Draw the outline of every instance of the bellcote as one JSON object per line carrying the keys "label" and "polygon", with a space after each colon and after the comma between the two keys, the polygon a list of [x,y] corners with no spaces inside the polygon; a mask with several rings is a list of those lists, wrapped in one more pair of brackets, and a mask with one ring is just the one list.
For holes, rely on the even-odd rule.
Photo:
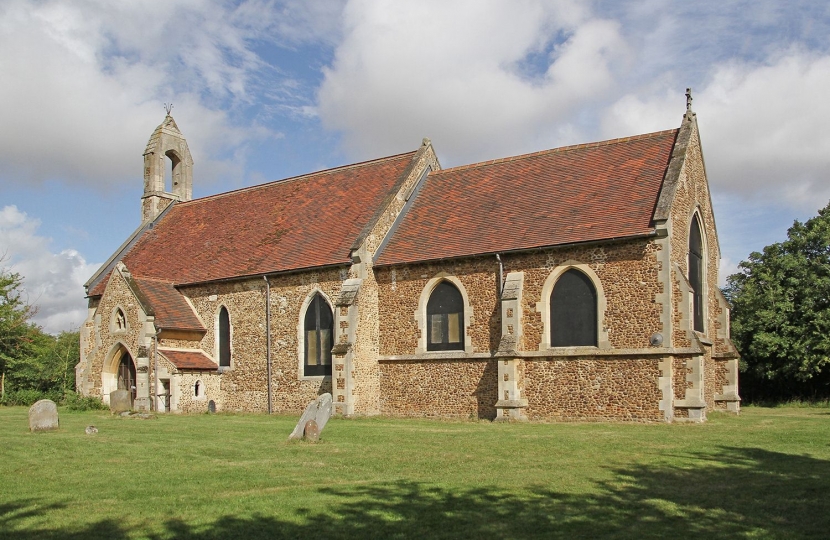
{"label": "bellcote", "polygon": [[155,129],[148,142],[144,152],[144,193],[142,197],[142,223],[150,222],[168,206],[176,201],[187,201],[192,199],[192,177],[193,161],[186,141],[172,116],[168,113],[163,122]]}

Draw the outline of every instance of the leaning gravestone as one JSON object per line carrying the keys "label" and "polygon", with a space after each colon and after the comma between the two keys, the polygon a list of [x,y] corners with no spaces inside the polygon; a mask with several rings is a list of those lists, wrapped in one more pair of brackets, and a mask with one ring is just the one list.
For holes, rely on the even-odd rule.
{"label": "leaning gravestone", "polygon": [[128,390],[115,390],[110,393],[110,406],[111,412],[118,414],[119,413],[126,412],[131,410],[130,393]]}
{"label": "leaning gravestone", "polygon": [[306,425],[310,420],[314,420],[317,426],[317,432],[318,436],[322,431],[331,416],[332,406],[332,397],[330,393],[324,393],[315,400],[309,403],[302,416],[289,437],[289,440],[303,438]]}
{"label": "leaning gravestone", "polygon": [[52,400],[44,399],[38,401],[30,407],[28,415],[29,427],[31,432],[55,430],[59,428],[59,422],[57,408],[56,404]]}
{"label": "leaning gravestone", "polygon": [[319,430],[321,434],[331,416],[332,408],[332,396],[330,393],[326,393],[319,396],[316,401],[318,406],[315,420]]}

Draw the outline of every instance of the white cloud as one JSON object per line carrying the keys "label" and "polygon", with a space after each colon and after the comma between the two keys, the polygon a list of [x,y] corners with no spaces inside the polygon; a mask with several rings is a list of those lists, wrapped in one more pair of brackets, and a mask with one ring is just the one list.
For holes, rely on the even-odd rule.
{"label": "white cloud", "polygon": [[[698,115],[710,183],[720,192],[739,195],[744,199],[764,204],[784,205],[799,211],[815,209],[824,206],[830,197],[830,173],[827,165],[830,152],[830,133],[826,128],[826,118],[830,117],[830,103],[826,97],[826,90],[830,85],[830,56],[822,56],[799,50],[774,55],[761,65],[733,60],[714,66],[706,84],[695,93],[694,108]],[[603,135],[610,137],[680,125],[679,98],[676,88],[645,96],[626,95],[611,106],[603,124]]]}
{"label": "white cloud", "polygon": [[163,119],[162,102],[174,102],[176,119],[182,126],[202,176],[208,181],[221,174],[240,175],[243,165],[232,159],[247,142],[274,134],[263,126],[241,126],[233,109],[253,101],[249,89],[264,64],[251,45],[258,39],[270,39],[269,32],[277,25],[286,26],[292,19],[289,5],[279,12],[272,1],[250,0],[239,5],[215,0],[160,0],[139,2],[98,0],[57,1],[6,0],[0,6],[0,102],[5,104],[0,110],[0,161],[3,165],[0,177],[5,182],[36,182],[52,178],[84,185],[106,186],[139,175],[142,150],[151,131]]}
{"label": "white cloud", "polygon": [[86,280],[101,264],[86,262],[81,254],[71,249],[55,253],[50,250],[51,239],[38,235],[40,221],[29,216],[14,206],[5,206],[0,211],[0,252],[4,257],[2,264],[23,277],[23,285],[28,303],[38,307],[33,321],[42,326],[45,331],[52,333],[79,328],[86,317],[86,303],[83,285]]}
{"label": "white cloud", "polygon": [[590,17],[581,3],[526,0],[521,2],[479,1],[449,2],[431,1],[383,3],[363,1],[350,2],[344,13],[344,38],[337,48],[333,66],[324,70],[325,78],[318,95],[318,111],[325,127],[342,132],[347,149],[358,158],[414,148],[423,136],[430,136],[439,150],[462,162],[552,145],[571,138],[578,126],[581,107],[605,99],[613,85],[615,64],[626,61],[627,50],[616,22]]}

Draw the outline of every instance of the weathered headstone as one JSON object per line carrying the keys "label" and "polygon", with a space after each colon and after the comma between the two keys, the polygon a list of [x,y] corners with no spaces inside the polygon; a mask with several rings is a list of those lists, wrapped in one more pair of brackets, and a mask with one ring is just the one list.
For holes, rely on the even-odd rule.
{"label": "weathered headstone", "polygon": [[212,414],[216,412],[216,405],[214,400],[209,400],[208,405],[208,413]]}
{"label": "weathered headstone", "polygon": [[30,407],[28,415],[29,427],[31,432],[55,430],[59,428],[59,421],[56,403],[51,400],[44,399],[38,401]]}
{"label": "weathered headstone", "polygon": [[321,431],[318,425],[315,420],[310,420],[305,424],[304,431],[304,439],[311,442],[316,442],[319,440],[320,432]]}
{"label": "weathered headstone", "polygon": [[289,437],[289,440],[303,438],[305,427],[310,420],[314,420],[317,428],[318,438],[331,416],[332,408],[332,397],[330,393],[326,393],[319,396],[316,400],[309,403],[302,416]]}
{"label": "weathered headstone", "polygon": [[119,413],[131,410],[131,394],[129,390],[114,390],[110,394],[110,408],[112,413]]}
{"label": "weathered headstone", "polygon": [[85,433],[88,435],[93,435],[98,433],[98,430],[96,426],[92,425],[85,427]]}
{"label": "weathered headstone", "polygon": [[321,395],[317,399],[318,408],[315,417],[316,423],[319,429],[319,433],[321,433],[331,416],[332,410],[332,396],[329,392]]}
{"label": "weathered headstone", "polygon": [[299,421],[290,435],[288,440],[296,439],[300,439],[303,437],[303,433],[306,423],[310,420],[314,420],[316,417],[318,406],[317,400],[316,400],[309,403]]}

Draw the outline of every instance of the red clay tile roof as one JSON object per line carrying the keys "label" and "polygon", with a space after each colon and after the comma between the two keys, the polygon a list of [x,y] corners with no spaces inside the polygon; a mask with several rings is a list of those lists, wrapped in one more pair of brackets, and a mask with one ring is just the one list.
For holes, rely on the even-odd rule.
{"label": "red clay tile roof", "polygon": [[183,295],[173,287],[172,283],[163,281],[143,278],[134,278],[140,290],[149,302],[155,314],[155,323],[157,328],[168,329],[205,331],[204,327]]}
{"label": "red clay tile roof", "polygon": [[387,244],[377,256],[376,264],[384,265],[468,256],[639,235],[652,232],[652,217],[678,130],[671,130],[628,138],[562,148],[433,172],[429,175],[408,212],[402,218]]}
{"label": "red clay tile roof", "polygon": [[[319,172],[186,202],[176,203],[154,227],[146,232],[122,259],[133,276],[162,279],[178,285],[336,264],[348,264],[351,247],[385,201],[392,193],[413,159],[415,152],[404,154]],[[99,281],[88,294],[94,296],[103,292]]]}
{"label": "red clay tile roof", "polygon": [[206,370],[218,370],[218,365],[207,357],[202,351],[196,350],[172,350],[159,348],[158,351],[179,369]]}

